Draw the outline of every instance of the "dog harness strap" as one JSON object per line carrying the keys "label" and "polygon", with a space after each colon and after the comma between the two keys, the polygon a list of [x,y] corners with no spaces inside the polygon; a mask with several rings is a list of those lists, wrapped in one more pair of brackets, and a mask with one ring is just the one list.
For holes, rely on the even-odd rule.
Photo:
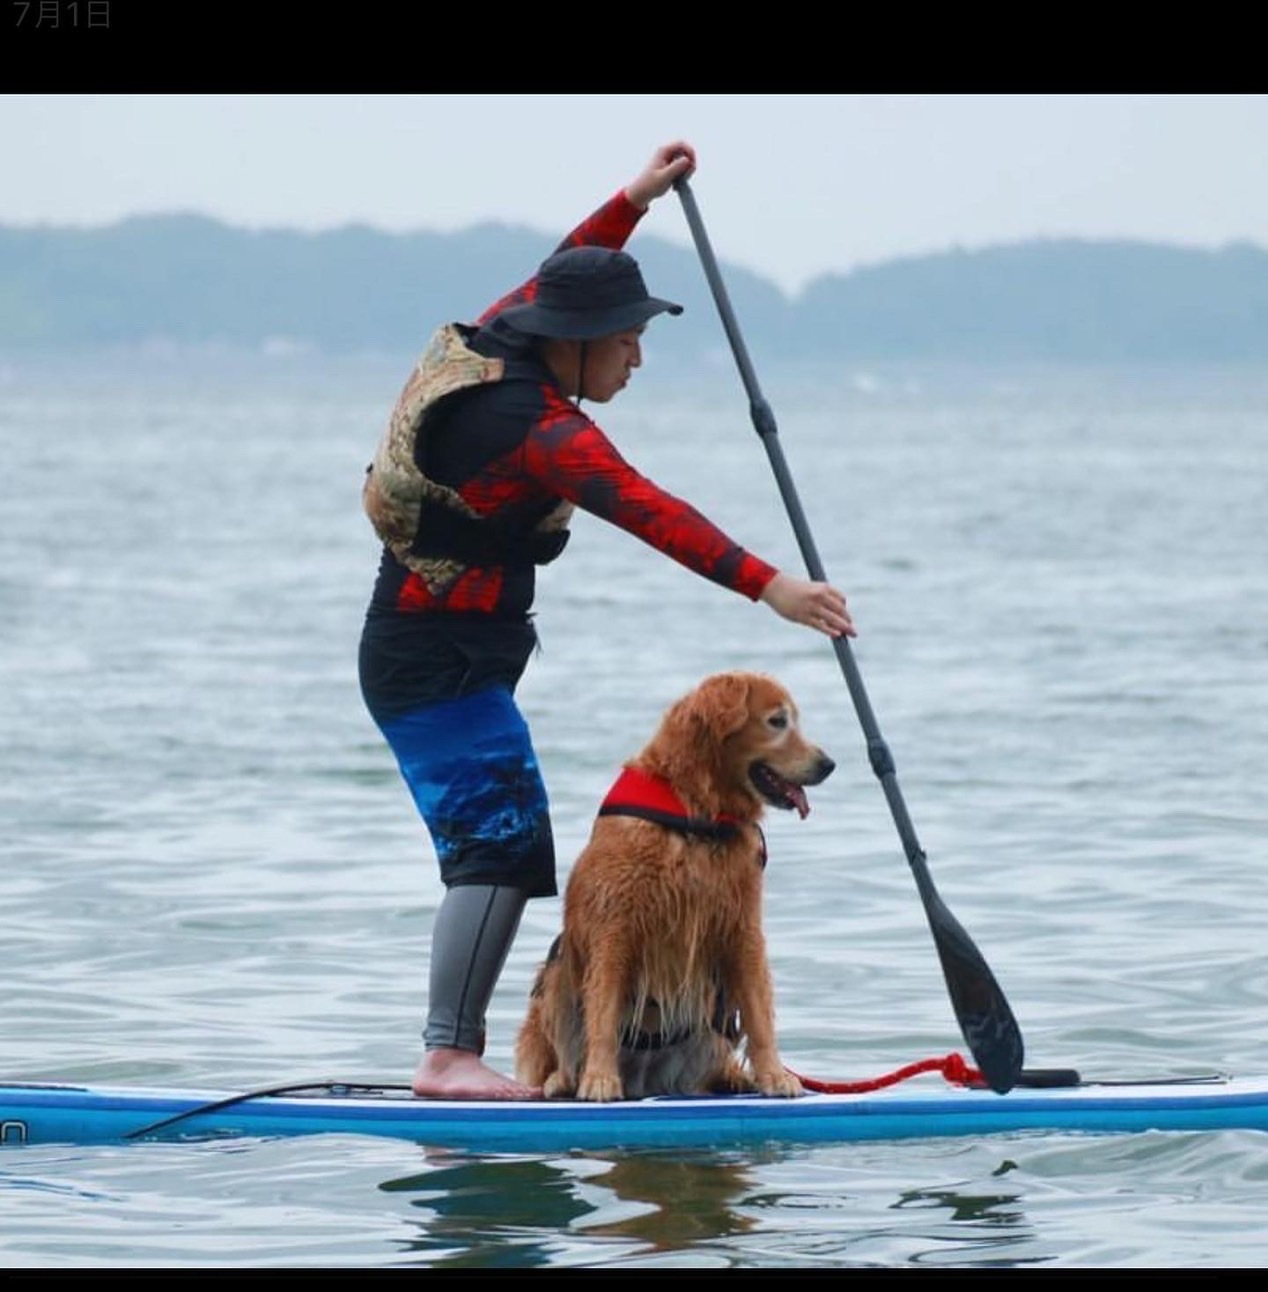
{"label": "dog harness strap", "polygon": [[739,828],[739,823],[725,816],[714,819],[691,816],[667,780],[627,766],[621,773],[599,808],[598,815],[624,815],[638,817],[686,833],[721,839],[732,837]]}

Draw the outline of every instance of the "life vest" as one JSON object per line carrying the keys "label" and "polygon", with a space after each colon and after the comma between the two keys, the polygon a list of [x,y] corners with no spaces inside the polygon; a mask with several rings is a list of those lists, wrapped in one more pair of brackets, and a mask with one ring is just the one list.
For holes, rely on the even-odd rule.
{"label": "life vest", "polygon": [[[631,767],[622,770],[598,809],[598,816],[617,815],[632,816],[651,821],[678,832],[722,840],[731,838],[740,830],[740,822],[730,817],[707,818],[690,815],[669,782],[663,778]],[[760,864],[764,867],[767,859],[764,836],[758,827],[760,843]]]}
{"label": "life vest", "polygon": [[480,355],[467,345],[475,328],[451,322],[438,329],[416,364],[399,397],[361,487],[363,509],[379,537],[401,563],[424,579],[433,595],[442,591],[472,565],[522,561],[543,565],[558,556],[568,540],[567,523],[574,505],[562,499],[511,514],[483,518],[453,489],[429,478],[417,464],[430,417],[442,400],[460,391],[509,379],[539,379],[517,371],[518,361]]}

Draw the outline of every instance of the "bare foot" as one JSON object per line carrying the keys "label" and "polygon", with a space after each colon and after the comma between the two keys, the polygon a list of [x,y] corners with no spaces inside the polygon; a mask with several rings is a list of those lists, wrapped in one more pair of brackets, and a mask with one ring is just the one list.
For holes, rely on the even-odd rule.
{"label": "bare foot", "polygon": [[543,1097],[541,1088],[528,1086],[502,1075],[484,1064],[479,1055],[452,1047],[426,1051],[413,1078],[412,1089],[415,1096],[437,1098],[487,1100],[535,1100]]}

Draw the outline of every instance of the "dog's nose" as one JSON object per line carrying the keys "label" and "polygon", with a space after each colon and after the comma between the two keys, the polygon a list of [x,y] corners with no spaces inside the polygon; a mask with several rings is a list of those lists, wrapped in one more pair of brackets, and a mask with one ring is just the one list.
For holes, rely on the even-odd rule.
{"label": "dog's nose", "polygon": [[815,784],[822,783],[834,770],[836,765],[833,759],[821,753],[817,761],[815,770],[816,774]]}

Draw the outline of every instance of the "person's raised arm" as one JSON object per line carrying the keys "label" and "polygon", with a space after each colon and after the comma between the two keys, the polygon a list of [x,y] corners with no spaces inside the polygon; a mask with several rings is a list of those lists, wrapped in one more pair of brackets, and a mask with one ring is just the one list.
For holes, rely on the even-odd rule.
{"label": "person's raised arm", "polygon": [[696,156],[694,148],[686,141],[677,140],[658,147],[644,170],[626,186],[624,192],[628,202],[641,211],[646,211],[653,200],[669,192],[677,178],[684,175],[690,177],[696,169]]}
{"label": "person's raised arm", "polygon": [[[619,250],[623,248],[652,201],[670,191],[676,178],[694,173],[696,162],[695,149],[684,140],[675,140],[657,148],[646,166],[636,177],[565,235],[554,250],[561,251],[574,246],[593,245]],[[477,319],[483,325],[508,307],[530,300],[535,290],[536,275],[490,305]]]}

